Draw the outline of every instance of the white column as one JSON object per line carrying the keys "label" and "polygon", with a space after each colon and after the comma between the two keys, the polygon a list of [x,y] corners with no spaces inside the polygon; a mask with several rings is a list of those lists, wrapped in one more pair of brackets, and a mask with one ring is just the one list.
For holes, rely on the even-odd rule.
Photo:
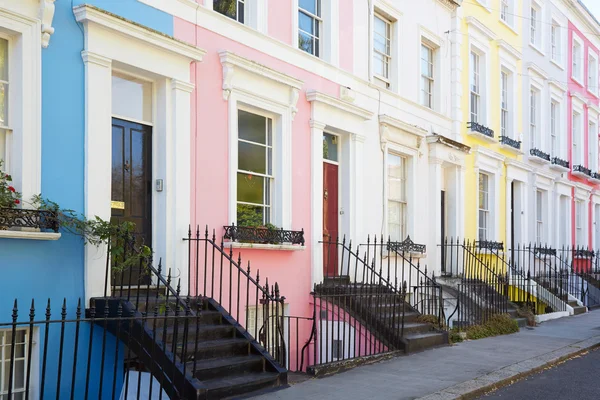
{"label": "white column", "polygon": [[322,239],[323,227],[323,134],[326,124],[312,120],[310,121],[311,133],[311,207],[312,231],[309,239],[312,252],[312,284],[323,282],[323,256],[322,249],[323,245],[319,243]]}
{"label": "white column", "polygon": [[347,166],[350,172],[348,181],[341,184],[348,184],[351,201],[348,203],[348,207],[345,211],[346,215],[343,216],[347,223],[347,238],[352,239],[355,243],[359,243],[359,241],[366,240],[366,236],[363,237],[364,232],[362,231],[363,211],[364,205],[363,198],[363,151],[365,136],[352,133],[350,147],[351,157]]}
{"label": "white column", "polygon": [[[84,213],[87,219],[92,219],[97,216],[107,221],[111,219],[111,211],[112,157],[111,114],[111,60],[97,54],[87,51],[83,51],[82,56],[85,67],[85,146]],[[103,296],[106,271],[107,246],[103,245],[98,246],[86,245],[84,249],[84,260],[85,300],[87,306],[90,298]],[[108,287],[110,291],[110,281]]]}
{"label": "white column", "polygon": [[[427,247],[427,255],[429,267],[437,275],[439,275],[441,266],[441,249],[438,245],[440,241],[442,229],[441,212],[441,192],[443,176],[442,160],[438,159],[429,159],[429,195],[430,201],[429,208],[431,211],[429,214],[430,220],[426,222],[431,229],[430,230]],[[414,188],[418,188],[418,184]]]}
{"label": "white column", "polygon": [[[511,238],[510,235],[512,227],[511,214],[511,198],[512,185],[513,179],[507,176],[506,181],[506,188],[505,192],[506,202],[506,211],[505,215],[506,221],[506,230],[504,238],[499,238],[499,242],[500,241],[504,242],[505,246],[505,250],[509,249],[513,245],[510,241]],[[517,229],[521,229],[521,226],[518,226]],[[522,235],[518,235],[519,238]]]}
{"label": "white column", "polygon": [[188,257],[187,246],[182,239],[187,236],[188,228],[190,223],[191,197],[191,157],[190,146],[191,142],[190,133],[191,123],[190,104],[190,97],[195,85],[183,81],[171,80],[172,89],[172,129],[171,133],[172,145],[168,154],[168,175],[170,179],[167,183],[169,199],[167,209],[170,214],[166,220],[171,234],[166,238],[169,242],[167,248],[167,260],[174,270],[174,275],[180,277],[182,294],[187,294],[189,278],[188,267]]}
{"label": "white column", "polygon": [[464,199],[465,187],[465,167],[461,165],[457,167],[456,175],[457,173],[456,186],[457,194],[456,198],[458,199],[459,204],[457,205],[456,222],[457,229],[456,230],[456,236],[461,239],[465,239],[465,203]]}

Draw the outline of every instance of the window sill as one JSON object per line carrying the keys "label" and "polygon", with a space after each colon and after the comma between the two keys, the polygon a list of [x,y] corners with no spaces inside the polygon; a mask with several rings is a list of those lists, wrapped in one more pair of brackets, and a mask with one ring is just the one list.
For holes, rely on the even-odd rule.
{"label": "window sill", "polygon": [[551,163],[551,161],[545,159],[537,156],[531,155],[530,156],[529,154],[528,159],[530,162],[542,165],[546,165]]}
{"label": "window sill", "polygon": [[537,52],[542,56],[545,57],[545,53],[539,48],[535,45],[530,42],[529,45],[529,46]]}
{"label": "window sill", "polygon": [[581,80],[578,78],[574,76],[571,77],[573,81],[574,82],[579,86],[582,88],[584,88],[584,86]]}
{"label": "window sill", "polygon": [[502,149],[507,151],[515,155],[521,155],[523,154],[522,150],[506,144],[502,144],[501,142],[500,146]]}
{"label": "window sill", "polygon": [[224,242],[224,248],[248,249],[263,250],[267,250],[274,251],[272,250],[287,251],[304,251],[306,247],[305,246],[286,244],[272,244],[250,243],[228,242]]}
{"label": "window sill", "polygon": [[586,174],[583,172],[577,171],[573,171],[572,169],[572,175],[578,177],[585,179],[590,179],[590,176]]}
{"label": "window sill", "polygon": [[31,231],[27,231],[19,230],[21,231],[9,230],[0,230],[0,239],[22,239],[35,240],[54,241],[60,239],[62,233],[47,232]]}
{"label": "window sill", "polygon": [[589,89],[590,88],[586,89],[587,93],[589,93],[591,95],[596,99],[600,98],[599,97],[598,93],[594,93],[594,92],[589,90]]}
{"label": "window sill", "polygon": [[[419,259],[423,259],[427,257],[427,253],[413,252],[409,252],[405,257],[410,260]],[[388,250],[387,254],[384,254],[383,257],[385,259],[394,256],[394,252]]]}
{"label": "window sill", "polygon": [[562,70],[564,71],[564,66],[559,63],[558,61],[551,59],[550,61],[557,67]]}
{"label": "window sill", "polygon": [[566,167],[556,164],[551,164],[549,168],[556,171],[561,172],[566,172],[570,171],[570,168]]}
{"label": "window sill", "polygon": [[488,136],[476,131],[469,130],[468,129],[467,134],[475,138],[478,138],[487,142],[492,143],[498,143],[496,138]]}

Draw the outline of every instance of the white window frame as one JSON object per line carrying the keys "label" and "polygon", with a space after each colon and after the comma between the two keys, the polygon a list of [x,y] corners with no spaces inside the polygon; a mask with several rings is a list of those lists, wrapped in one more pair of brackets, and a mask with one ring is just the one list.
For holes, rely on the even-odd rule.
{"label": "white window frame", "polygon": [[[571,53],[572,75],[572,79],[578,83],[583,86],[584,84],[583,80],[584,70],[584,44],[582,40],[578,38],[577,34],[573,34],[572,49]],[[579,54],[576,58],[576,48],[580,49],[579,50]]]}
{"label": "white window frame", "polygon": [[[16,389],[13,385],[13,394],[26,393],[27,375],[27,367],[29,362],[31,370],[29,381],[29,398],[38,398],[39,364],[39,356],[37,343],[39,338],[39,331],[36,326],[31,332],[29,328],[18,328],[15,332],[24,332],[24,341],[20,343],[24,346],[24,356],[18,359],[23,359],[23,365],[24,387],[21,389]],[[4,366],[10,367],[10,356],[5,356],[5,348],[11,349],[11,343],[6,340],[6,334],[11,333],[12,328],[0,330],[0,388],[4,386]],[[0,396],[6,396],[7,391],[0,391]],[[31,354],[29,354],[29,344],[31,340]],[[12,354],[10,349],[8,354]],[[16,369],[16,362],[14,367]]]}
{"label": "white window frame", "polygon": [[[236,14],[235,18],[226,15],[218,12],[220,14],[225,16],[226,17],[243,24],[247,24],[248,22],[248,17],[247,19],[248,13],[248,4],[249,0],[235,0],[236,2]],[[241,22],[240,19],[239,6],[241,4],[243,4],[244,8],[243,16],[243,20]],[[212,8],[216,11],[214,6],[214,2],[218,0],[212,0],[211,3]]]}
{"label": "white window frame", "polygon": [[575,244],[578,246],[585,246],[585,230],[586,232],[585,225],[585,201],[580,199],[575,198]]}
{"label": "white window frame", "polygon": [[560,137],[558,133],[560,130],[560,116],[561,110],[559,102],[552,98],[551,97],[550,106],[550,111],[549,115],[550,123],[549,129],[550,135],[550,152],[551,156],[556,157],[560,157],[562,156],[561,152]]}
{"label": "white window frame", "polygon": [[535,216],[536,220],[536,224],[535,239],[537,244],[541,245],[545,244],[545,233],[544,229],[545,221],[545,212],[544,214],[545,206],[545,201],[547,196],[546,192],[538,188],[536,191],[536,197],[535,201],[536,211]]}
{"label": "white window frame", "polygon": [[[598,55],[593,51],[589,47],[588,51],[587,74],[586,87],[587,85],[587,91],[598,98],[598,81],[599,77],[598,64]],[[590,65],[593,68],[590,71]]]}
{"label": "white window frame", "polygon": [[387,61],[387,76],[380,75],[373,72],[373,78],[377,84],[389,90],[392,86],[392,67],[394,63],[393,53],[394,43],[394,21],[376,9],[373,18],[382,20],[386,25],[386,36],[385,40],[388,42],[387,47],[387,55],[375,50],[375,23],[373,23],[373,42],[371,43],[372,55],[372,61],[374,64],[375,55],[378,54],[382,56],[384,60],[384,65]]}
{"label": "white window frame", "polygon": [[[491,175],[485,171],[480,171],[477,176],[477,191],[478,195],[477,210],[477,226],[478,228],[477,237],[479,241],[488,240],[493,240],[494,234],[493,236],[492,221],[492,208],[491,203],[493,203],[492,189],[493,187],[493,175]],[[487,191],[482,191],[480,187],[480,179],[485,176],[487,179]],[[480,208],[482,194],[487,194],[487,204],[485,204],[485,208]],[[485,226],[483,226],[481,217],[482,213],[485,215]],[[482,230],[484,233],[484,237],[482,237]]]}
{"label": "white window frame", "polygon": [[562,66],[562,52],[561,54],[562,49],[561,44],[562,28],[557,21],[553,19],[551,27],[551,40],[550,57],[552,61]]}
{"label": "white window frame", "polygon": [[238,139],[237,146],[241,142],[251,144],[257,146],[264,147],[265,151],[265,164],[268,164],[268,150],[271,149],[271,171],[270,175],[267,167],[264,174],[251,171],[241,170],[239,167],[239,152],[237,163],[237,173],[240,173],[257,177],[261,177],[269,180],[269,193],[265,190],[263,194],[263,204],[259,204],[240,202],[236,195],[236,213],[235,224],[238,225],[237,206],[240,204],[263,207],[266,214],[267,208],[269,215],[263,214],[263,224],[271,223],[277,225],[273,219],[273,215],[277,214],[273,211],[277,209],[278,205],[274,204],[274,192],[276,192],[276,185],[279,183],[277,177],[277,172],[274,167],[274,161],[277,156],[278,145],[277,138],[274,131],[275,123],[272,113],[266,113],[241,104],[238,107],[238,112],[242,111],[265,118],[265,124],[267,131],[269,128],[269,119],[271,122],[271,144],[270,146],[267,139],[265,145],[239,138],[239,118],[238,121]]}
{"label": "white window frame", "polygon": [[[427,42],[423,41],[421,43],[420,51],[421,56],[419,65],[421,73],[420,79],[421,85],[421,105],[431,109],[435,109],[436,99],[435,92],[436,94],[436,86],[435,75],[437,71],[436,64],[436,54],[437,56],[436,48]],[[426,74],[423,73],[423,67],[422,65],[425,60],[422,57],[422,53],[424,48],[428,50],[429,59],[428,64],[430,65],[431,71]],[[426,83],[428,83],[428,88],[426,87]]]}
{"label": "white window frame", "polygon": [[595,117],[590,113],[588,112],[588,168],[593,172],[598,172],[598,119],[596,115]]}
{"label": "white window frame", "polygon": [[543,151],[543,145],[541,135],[541,118],[540,114],[541,110],[540,104],[541,94],[541,90],[536,86],[532,85],[530,86],[529,107],[529,128],[530,148],[536,148]]}
{"label": "white window frame", "polygon": [[501,68],[501,77],[500,82],[501,88],[500,92],[501,92],[500,106],[501,110],[500,117],[501,135],[512,138],[514,134],[512,127],[512,114],[511,109],[512,103],[512,89],[511,84],[512,80],[512,76],[511,72]]}
{"label": "white window frame", "polygon": [[41,193],[41,52],[42,46],[38,22],[34,19],[27,16],[22,16],[16,13],[0,13],[0,35],[9,41],[9,85],[8,126],[6,130],[6,158],[3,170],[12,175],[14,187],[21,192],[23,199],[30,200],[32,196]]}
{"label": "white window frame", "polygon": [[572,162],[571,169],[576,165],[584,165],[583,148],[583,110],[579,110],[573,109],[572,114],[572,156]]}
{"label": "white window frame", "polygon": [[[481,64],[482,55],[478,52],[471,49],[469,56],[469,106],[470,104],[469,113],[469,121],[480,123],[486,125],[485,116],[483,112],[483,106],[485,101],[483,97],[482,78],[482,62]],[[474,108],[474,99],[477,99],[477,106]]]}
{"label": "white window frame", "polygon": [[[292,40],[298,40],[301,32],[311,36],[313,43],[313,52],[311,53],[304,50],[298,45],[298,49],[319,58],[323,58],[323,51],[324,47],[323,38],[324,19],[323,14],[323,0],[314,0],[318,13],[314,14],[302,8],[298,2],[296,18],[297,29],[298,33],[296,38]],[[307,32],[302,31],[300,28],[299,22],[300,12],[311,18],[313,22],[313,28],[318,27],[318,35],[316,36]],[[315,47],[315,39],[319,41]]]}
{"label": "white window frame", "polygon": [[[387,189],[386,194],[386,227],[387,233],[386,237],[390,237],[391,233],[390,226],[391,222],[389,218],[389,206],[390,202],[403,204],[404,214],[400,216],[400,236],[397,241],[403,241],[409,234],[409,218],[410,196],[409,190],[410,172],[412,160],[410,156],[404,153],[397,151],[392,148],[389,148],[386,154],[386,185]],[[402,158],[404,165],[404,178],[399,178],[404,180],[403,184],[404,186],[403,190],[405,198],[404,200],[400,199],[392,199],[390,195],[390,177],[388,172],[389,160],[390,154]]]}
{"label": "white window frame", "polygon": [[508,25],[509,27],[514,28],[514,0],[500,0],[500,20],[504,23]]}
{"label": "white window frame", "polygon": [[543,12],[541,6],[534,1],[532,1],[530,9],[529,18],[529,33],[530,37],[529,44],[539,52],[542,52],[542,40],[543,36],[542,32],[543,28],[542,24]]}

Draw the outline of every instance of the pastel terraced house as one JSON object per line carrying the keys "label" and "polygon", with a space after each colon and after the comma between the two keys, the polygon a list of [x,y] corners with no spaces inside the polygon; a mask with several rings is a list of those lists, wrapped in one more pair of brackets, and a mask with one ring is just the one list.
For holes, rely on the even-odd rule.
{"label": "pastel terraced house", "polygon": [[[406,0],[145,0],[55,2],[51,0],[0,1],[0,158],[13,181],[0,183],[0,262],[11,280],[0,296],[1,396],[28,398],[144,397],[218,399],[285,385],[290,371],[320,375],[360,361],[448,345],[448,328],[482,324],[498,313],[516,315],[517,307],[529,307],[540,321],[586,311],[600,304],[600,270],[597,266],[598,172],[598,23],[577,0],[425,0],[416,5]],[[89,220],[102,219],[103,237],[91,242],[63,208]],[[30,203],[36,193],[59,204],[60,210]]]}

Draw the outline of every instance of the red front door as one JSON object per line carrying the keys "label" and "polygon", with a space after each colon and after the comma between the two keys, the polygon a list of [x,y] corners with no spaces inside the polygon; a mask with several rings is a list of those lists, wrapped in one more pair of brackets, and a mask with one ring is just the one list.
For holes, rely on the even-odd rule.
{"label": "red front door", "polygon": [[327,277],[336,276],[338,273],[338,251],[337,247],[338,231],[338,165],[325,162],[323,164],[323,224],[324,258],[323,262],[324,274]]}

